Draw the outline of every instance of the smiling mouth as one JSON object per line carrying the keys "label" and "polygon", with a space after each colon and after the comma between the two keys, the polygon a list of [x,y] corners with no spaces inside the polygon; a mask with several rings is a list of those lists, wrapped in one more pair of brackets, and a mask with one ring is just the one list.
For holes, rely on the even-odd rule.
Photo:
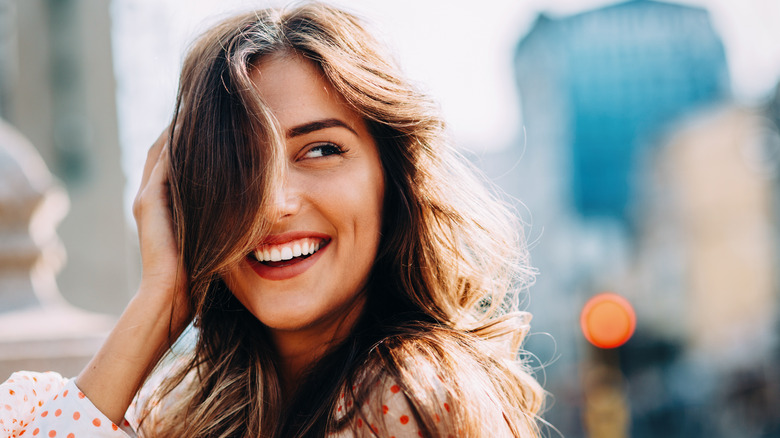
{"label": "smiling mouth", "polygon": [[265,266],[274,267],[282,267],[291,265],[300,262],[313,255],[328,244],[331,240],[322,238],[309,237],[309,238],[296,239],[291,241],[280,244],[265,244],[260,246],[254,251],[249,254],[249,257]]}

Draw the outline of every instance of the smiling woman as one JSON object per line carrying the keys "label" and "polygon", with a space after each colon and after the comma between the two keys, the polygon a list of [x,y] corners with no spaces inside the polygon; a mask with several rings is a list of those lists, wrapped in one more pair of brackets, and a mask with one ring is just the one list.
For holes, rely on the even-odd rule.
{"label": "smiling woman", "polygon": [[[0,412],[0,428],[20,436],[25,430],[57,436],[254,437],[363,436],[536,436],[543,391],[517,358],[530,316],[518,310],[517,290],[531,281],[517,221],[445,140],[444,127],[434,104],[407,83],[354,16],[325,5],[313,3],[288,10],[261,10],[228,19],[201,37],[194,45],[183,66],[177,108],[169,130],[151,147],[134,209],[141,242],[143,269],[142,284],[104,346],[77,379],[69,380],[50,375],[18,374],[1,387],[17,407]],[[195,346],[181,358],[170,350],[171,344],[191,321],[197,329]]]}
{"label": "smiling woman", "polygon": [[384,192],[384,176],[376,144],[363,118],[335,92],[312,62],[294,53],[270,54],[256,66],[252,80],[285,137],[280,155],[284,163],[282,183],[272,189],[274,221],[269,232],[243,260],[229,270],[224,277],[228,287],[236,297],[268,330],[274,344],[284,358],[294,358],[292,366],[282,370],[282,377],[296,377],[304,367],[346,336],[365,305],[364,290],[379,244]]}

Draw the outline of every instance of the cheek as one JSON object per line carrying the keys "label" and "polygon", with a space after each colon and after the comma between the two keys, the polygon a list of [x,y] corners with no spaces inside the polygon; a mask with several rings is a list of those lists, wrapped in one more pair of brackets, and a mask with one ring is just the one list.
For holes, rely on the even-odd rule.
{"label": "cheek", "polygon": [[367,233],[379,235],[383,213],[383,208],[384,186],[381,180],[378,182],[372,178],[367,180],[362,181],[360,186],[352,185],[351,194],[344,202],[349,202],[349,207],[353,214],[353,218],[355,225],[361,233]]}
{"label": "cheek", "polygon": [[359,197],[355,197],[356,210],[355,221],[361,232],[361,237],[366,240],[365,244],[370,244],[375,252],[381,232],[383,213],[384,183],[381,178],[378,182],[374,177],[365,184]]}
{"label": "cheek", "polygon": [[[369,271],[373,265],[377,255],[380,240],[383,218],[384,180],[381,174],[377,175],[373,175],[366,181],[361,192],[360,200],[356,200],[360,206],[355,218],[356,235],[357,243],[361,249],[360,251],[366,262],[365,271]],[[365,272],[366,277],[369,272]]]}
{"label": "cheek", "polygon": [[230,291],[246,308],[247,306],[247,296],[245,290],[254,278],[249,275],[253,273],[242,270],[240,266],[238,266],[233,268],[221,276],[223,280]]}
{"label": "cheek", "polygon": [[384,178],[381,171],[373,171],[369,168],[365,168],[360,172],[354,172],[349,175],[342,174],[339,178],[331,179],[328,185],[329,189],[323,196],[328,196],[330,200],[327,213],[329,220],[338,233],[338,251],[342,278],[350,283],[356,282],[360,284],[366,281],[377,255],[381,233],[384,191]]}
{"label": "cheek", "polygon": [[379,235],[383,212],[384,186],[384,178],[380,168],[376,169],[371,165],[360,169],[355,169],[351,172],[336,172],[323,179],[312,180],[307,189],[313,201],[330,217],[330,221],[338,228],[353,227],[355,233],[361,235],[371,233]]}
{"label": "cheek", "polygon": [[361,212],[366,218],[374,223],[381,223],[381,219],[383,215],[383,202],[385,190],[384,175],[377,156],[376,160],[363,168],[359,175],[359,185],[352,187],[360,187],[355,197],[355,202],[361,206]]}

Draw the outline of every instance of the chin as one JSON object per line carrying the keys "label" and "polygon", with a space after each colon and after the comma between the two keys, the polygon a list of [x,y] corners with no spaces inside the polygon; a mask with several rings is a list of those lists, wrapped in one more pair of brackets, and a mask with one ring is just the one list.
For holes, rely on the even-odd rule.
{"label": "chin", "polygon": [[258,316],[258,320],[265,326],[272,330],[284,331],[287,332],[304,331],[316,325],[316,318],[304,313],[287,312],[273,315],[263,315],[262,319]]}
{"label": "chin", "polygon": [[362,294],[336,307],[321,308],[316,306],[308,308],[300,305],[288,306],[269,312],[267,306],[264,307],[265,311],[257,312],[250,310],[260,322],[271,330],[291,334],[295,333],[315,338],[329,335],[338,336],[337,333],[345,334],[344,330],[350,330],[364,308],[365,300]]}

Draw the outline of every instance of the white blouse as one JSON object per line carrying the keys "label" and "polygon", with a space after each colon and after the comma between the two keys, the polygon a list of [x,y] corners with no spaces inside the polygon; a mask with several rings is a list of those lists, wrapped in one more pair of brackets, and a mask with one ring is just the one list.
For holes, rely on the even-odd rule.
{"label": "white blouse", "polygon": [[[103,438],[135,438],[138,425],[134,405],[129,408],[121,424],[113,424],[77,387],[74,379],[67,379],[54,372],[41,373],[21,371],[15,373],[6,381],[0,385],[0,437],[7,438],[25,437],[74,438],[84,437]],[[334,438],[373,436],[372,431],[384,436],[399,438],[404,437],[417,437],[423,435],[414,418],[408,401],[396,384],[384,384],[378,397],[372,397],[361,410],[364,419],[356,419],[351,430],[339,433]],[[337,415],[351,406],[342,401],[337,408]],[[155,386],[147,384],[145,388]],[[450,406],[444,406],[448,412]]]}

